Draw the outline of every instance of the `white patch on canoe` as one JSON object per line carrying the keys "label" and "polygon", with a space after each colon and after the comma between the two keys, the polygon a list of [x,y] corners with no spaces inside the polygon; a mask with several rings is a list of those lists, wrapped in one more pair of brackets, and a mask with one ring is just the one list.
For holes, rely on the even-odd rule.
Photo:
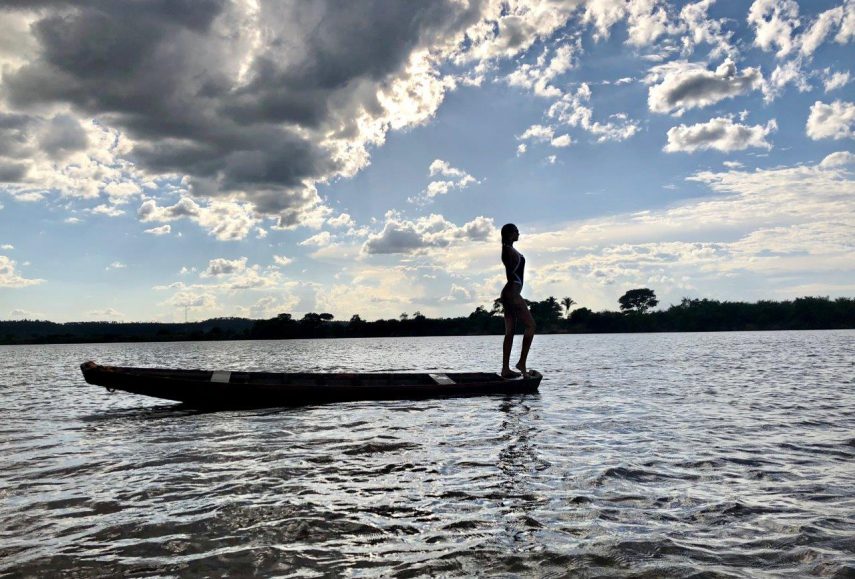
{"label": "white patch on canoe", "polygon": [[428,374],[437,384],[444,385],[448,385],[455,384],[454,380],[444,374]]}
{"label": "white patch on canoe", "polygon": [[229,383],[230,381],[231,371],[213,371],[210,381],[212,382]]}

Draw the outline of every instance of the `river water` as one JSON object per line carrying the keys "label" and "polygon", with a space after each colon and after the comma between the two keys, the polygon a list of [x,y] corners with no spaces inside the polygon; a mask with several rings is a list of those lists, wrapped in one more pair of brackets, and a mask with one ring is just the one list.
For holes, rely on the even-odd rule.
{"label": "river water", "polygon": [[417,576],[421,575],[590,576],[855,576],[855,331],[787,332],[537,336],[529,363],[545,375],[538,395],[395,402],[361,402],[302,408],[200,413],[170,403],[86,385],[77,366],[87,359],[118,365],[285,371],[436,371],[497,370],[502,337],[427,338],[27,346],[0,347],[0,575],[144,575]]}

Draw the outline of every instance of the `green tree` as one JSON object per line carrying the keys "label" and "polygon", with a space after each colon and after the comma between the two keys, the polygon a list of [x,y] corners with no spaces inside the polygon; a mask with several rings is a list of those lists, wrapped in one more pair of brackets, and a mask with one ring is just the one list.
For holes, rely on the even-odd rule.
{"label": "green tree", "polygon": [[623,296],[619,298],[620,309],[623,311],[633,311],[644,314],[650,308],[654,307],[659,303],[653,290],[646,288],[628,290]]}

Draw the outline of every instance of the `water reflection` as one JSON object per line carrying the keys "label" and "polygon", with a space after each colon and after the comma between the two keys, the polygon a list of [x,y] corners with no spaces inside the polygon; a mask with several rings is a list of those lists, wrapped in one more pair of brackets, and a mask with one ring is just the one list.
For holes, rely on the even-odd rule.
{"label": "water reflection", "polygon": [[533,364],[546,373],[540,395],[353,404],[208,413],[125,394],[106,395],[69,372],[87,357],[118,364],[267,369],[419,370],[437,352],[444,352],[441,371],[492,369],[499,337],[444,339],[62,346],[2,349],[6,370],[0,396],[0,574],[50,576],[70,569],[81,575],[275,574],[310,575],[563,575],[574,572],[605,576],[853,574],[855,487],[855,394],[851,374],[855,332],[616,336],[542,336]]}

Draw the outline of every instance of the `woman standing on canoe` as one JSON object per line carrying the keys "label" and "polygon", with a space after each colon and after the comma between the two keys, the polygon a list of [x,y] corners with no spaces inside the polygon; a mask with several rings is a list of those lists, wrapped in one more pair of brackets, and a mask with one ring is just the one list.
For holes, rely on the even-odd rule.
{"label": "woman standing on canoe", "polygon": [[516,365],[517,369],[525,375],[526,371],[527,356],[532,342],[535,329],[535,322],[521,294],[523,283],[525,264],[525,257],[513,247],[513,243],[519,239],[519,230],[514,224],[508,223],[501,228],[502,244],[502,251],[501,258],[506,270],[507,282],[502,290],[500,299],[504,309],[505,333],[503,345],[503,359],[501,376],[505,378],[512,378],[517,377],[521,374],[510,369],[509,363],[515,329],[517,320],[521,321],[525,327],[520,358]]}

